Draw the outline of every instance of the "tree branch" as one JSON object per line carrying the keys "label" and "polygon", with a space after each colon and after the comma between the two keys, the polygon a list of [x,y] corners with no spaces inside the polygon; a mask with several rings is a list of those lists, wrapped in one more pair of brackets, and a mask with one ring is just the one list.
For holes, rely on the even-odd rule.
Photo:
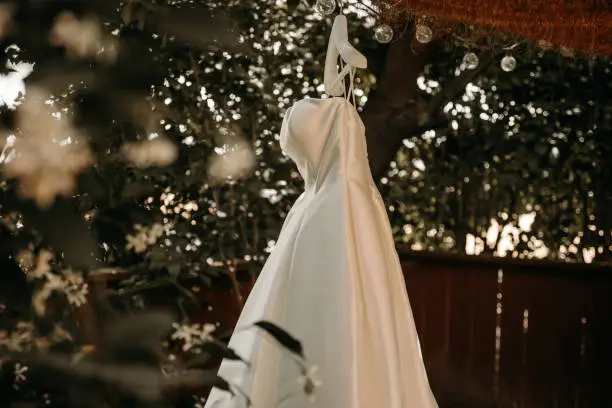
{"label": "tree branch", "polygon": [[420,92],[417,85],[417,79],[426,65],[428,46],[416,42],[411,31],[390,46],[385,59],[385,63],[378,82],[378,88],[370,93],[370,99],[364,109],[362,116],[366,129],[366,138],[372,174],[375,180],[380,179],[401,146],[404,138],[446,125],[449,119],[441,112],[445,104],[456,97],[483,69],[489,65],[491,60],[483,61],[477,70],[468,70],[436,95],[425,105],[419,96]]}
{"label": "tree branch", "polygon": [[416,80],[423,70],[427,60],[427,46],[413,42],[412,32],[408,32],[397,41],[390,45],[385,58],[384,66],[378,80],[378,86],[376,90],[371,92],[367,103],[362,114],[362,119],[366,128],[366,139],[368,147],[368,153],[373,176],[377,179],[383,174],[401,144],[402,138],[395,134],[390,119],[399,113],[414,107],[418,102],[418,89]]}

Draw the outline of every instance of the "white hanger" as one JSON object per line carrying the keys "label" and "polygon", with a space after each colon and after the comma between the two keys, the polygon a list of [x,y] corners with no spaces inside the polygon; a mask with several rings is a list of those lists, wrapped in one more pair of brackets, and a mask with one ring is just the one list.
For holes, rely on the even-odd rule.
{"label": "white hanger", "polygon": [[[346,16],[339,14],[335,19],[331,31],[326,58],[324,73],[325,92],[331,96],[340,96],[345,92],[343,82],[338,80],[343,78],[351,67],[363,68],[367,68],[367,61],[366,57],[354,48],[350,43],[348,36],[348,28]],[[339,55],[346,64],[346,68],[338,73],[337,64]]]}

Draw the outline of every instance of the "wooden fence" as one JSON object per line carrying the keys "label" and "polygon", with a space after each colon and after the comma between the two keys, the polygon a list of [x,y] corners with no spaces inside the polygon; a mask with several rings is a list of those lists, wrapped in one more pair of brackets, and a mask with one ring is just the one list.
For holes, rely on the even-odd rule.
{"label": "wooden fence", "polygon": [[464,395],[475,394],[485,401],[496,401],[497,405],[521,408],[545,408],[612,407],[612,318],[612,269],[541,262],[513,262],[462,256],[404,253],[402,259],[409,294],[426,361],[440,370],[442,381],[440,393],[444,394],[444,388],[463,390]]}
{"label": "wooden fence", "polygon": [[[402,252],[400,256],[424,356],[432,386],[441,407],[584,408],[612,407],[612,269],[607,268],[542,262],[525,262],[465,256]],[[219,331],[231,330],[239,312],[234,293],[202,289],[198,296],[207,306],[201,310],[197,320],[220,323]],[[242,294],[247,296],[253,282],[245,277],[242,282]]]}

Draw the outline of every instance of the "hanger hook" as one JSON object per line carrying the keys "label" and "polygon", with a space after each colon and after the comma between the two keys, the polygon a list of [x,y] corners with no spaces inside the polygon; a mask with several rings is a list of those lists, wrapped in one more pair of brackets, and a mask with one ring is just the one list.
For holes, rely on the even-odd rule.
{"label": "hanger hook", "polygon": [[338,0],[336,1],[340,12],[342,14],[344,10],[344,1],[342,0]]}

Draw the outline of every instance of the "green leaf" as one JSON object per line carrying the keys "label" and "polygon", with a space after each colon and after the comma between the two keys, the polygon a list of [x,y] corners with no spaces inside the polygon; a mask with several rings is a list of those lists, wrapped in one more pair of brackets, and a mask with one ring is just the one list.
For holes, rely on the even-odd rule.
{"label": "green leaf", "polygon": [[147,15],[147,11],[143,6],[136,14],[136,18],[138,25],[138,29],[142,31],[145,28]]}
{"label": "green leaf", "polygon": [[301,342],[274,323],[267,321],[259,321],[253,325],[265,331],[284,347],[293,353],[297,355],[303,359],[305,359],[303,348]]}
{"label": "green leaf", "polygon": [[133,4],[132,2],[128,2],[124,7],[122,11],[122,18],[124,25],[128,26],[131,22],[133,18]]}
{"label": "green leaf", "polygon": [[214,387],[231,393],[232,395],[236,395],[235,391],[238,391],[246,401],[246,407],[252,407],[252,403],[248,395],[238,387],[232,385],[221,377],[217,376],[215,380],[210,384]]}
{"label": "green leaf", "polygon": [[176,278],[177,278],[180,272],[181,268],[181,264],[180,260],[173,260],[168,263],[166,267],[171,277]]}
{"label": "green leaf", "polygon": [[218,376],[211,383],[212,386],[221,390],[226,391],[232,393],[232,395],[236,395],[235,394],[232,388],[228,382],[222,378]]}
{"label": "green leaf", "polygon": [[287,0],[287,7],[289,11],[293,12],[299,6],[300,2],[300,0]]}
{"label": "green leaf", "polygon": [[138,198],[144,197],[152,194],[155,190],[155,185],[148,181],[143,180],[138,182],[127,183],[124,187],[122,191],[122,196],[127,199]]}
{"label": "green leaf", "polygon": [[202,353],[204,354],[193,354],[185,364],[185,368],[189,369],[193,369],[205,367],[209,365],[213,356],[212,354]]}
{"label": "green leaf", "polygon": [[198,368],[208,363],[210,356],[214,356],[229,360],[240,361],[249,367],[249,362],[245,361],[232,350],[219,341],[215,340],[207,341],[196,347],[204,353],[202,354],[198,354],[189,359],[187,366],[189,368]]}
{"label": "green leaf", "polygon": [[156,269],[163,268],[166,263],[167,257],[167,251],[163,248],[159,246],[154,246],[149,252],[147,256],[149,260],[149,264],[151,268]]}

